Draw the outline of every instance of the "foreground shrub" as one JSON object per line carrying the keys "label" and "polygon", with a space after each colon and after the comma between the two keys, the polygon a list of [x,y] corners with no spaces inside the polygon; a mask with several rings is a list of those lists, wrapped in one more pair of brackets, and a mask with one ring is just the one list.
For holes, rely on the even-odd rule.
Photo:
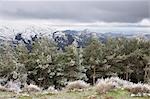
{"label": "foreground shrub", "polygon": [[25,85],[24,91],[31,92],[37,92],[41,91],[41,87],[40,89],[37,85],[29,84],[31,85]]}
{"label": "foreground shrub", "polygon": [[4,92],[9,90],[4,86],[0,85],[0,91],[4,91]]}
{"label": "foreground shrub", "polygon": [[55,89],[54,86],[49,86],[47,90],[47,92],[56,93],[59,91]]}
{"label": "foreground shrub", "polygon": [[150,93],[150,85],[146,84],[139,83],[137,84],[121,79],[117,77],[113,77],[104,79],[103,78],[98,80],[97,82],[96,89],[97,92],[102,94],[103,93],[107,93],[105,92],[109,91],[114,88],[120,88],[124,90],[124,89],[129,91],[133,96],[140,96],[149,95]]}
{"label": "foreground shrub", "polygon": [[110,91],[116,87],[111,83],[105,82],[105,79],[103,82],[99,82],[96,86],[96,92],[100,94],[104,94],[109,91]]}
{"label": "foreground shrub", "polygon": [[127,88],[126,89],[132,94],[138,95],[137,94],[140,96],[147,95],[145,94],[150,94],[150,86],[146,84],[145,84],[137,83],[139,84],[134,84],[131,86]]}
{"label": "foreground shrub", "polygon": [[5,87],[7,90],[5,91],[8,91],[18,93],[22,91],[20,87],[21,87],[21,83],[17,81],[11,81],[7,82],[7,84],[5,86]]}
{"label": "foreground shrub", "polygon": [[71,82],[70,81],[66,87],[68,90],[79,89],[84,89],[89,87],[90,85],[85,82],[81,80],[79,80],[77,81]]}
{"label": "foreground shrub", "polygon": [[115,85],[116,88],[125,88],[125,87],[133,85],[133,83],[119,78],[120,77],[110,77],[112,78],[107,78],[106,77],[105,82],[109,83],[113,83],[111,84]]}
{"label": "foreground shrub", "polygon": [[104,93],[105,93],[115,88],[120,88],[125,89],[123,88],[130,87],[132,84],[133,86],[133,83],[119,78],[120,77],[113,77],[104,79],[102,78],[103,79],[98,79],[96,87],[96,91],[101,94]]}

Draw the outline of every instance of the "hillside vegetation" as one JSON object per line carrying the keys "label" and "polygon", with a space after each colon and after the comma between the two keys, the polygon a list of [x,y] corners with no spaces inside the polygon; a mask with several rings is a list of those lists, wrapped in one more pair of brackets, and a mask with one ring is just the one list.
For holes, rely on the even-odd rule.
{"label": "hillside vegetation", "polygon": [[[142,39],[111,38],[106,41],[102,43],[98,39],[94,37],[90,37],[84,45],[83,47],[77,46],[77,42],[75,41],[71,44],[65,46],[63,50],[58,48],[57,42],[44,36],[39,37],[35,39],[31,42],[27,44],[23,43],[18,43],[14,45],[12,42],[5,42],[1,43],[0,50],[0,73],[1,81],[0,79],[1,87],[12,92],[19,93],[23,91],[23,88],[27,88],[26,92],[33,91],[38,92],[42,90],[47,90],[51,85],[55,89],[59,90],[63,90],[65,86],[74,81],[81,80],[90,85],[94,85],[92,88],[96,85],[100,78],[116,77],[120,77],[122,79],[136,83],[140,82],[148,84],[150,83],[150,41],[146,41]],[[98,89],[105,88],[104,92],[97,92],[92,90],[91,91],[87,90],[81,92],[65,92],[61,91],[60,94],[48,95],[49,98],[55,96],[59,98],[62,93],[62,98],[64,95],[64,99],[67,99],[67,97],[76,97],[73,99],[77,99],[76,96],[81,98],[87,97],[93,94],[95,95],[95,92],[100,94],[102,93],[102,97],[106,97],[106,99],[115,99],[118,97],[122,97],[129,96],[128,98],[130,99],[129,91],[131,93],[137,94],[142,91],[149,93],[149,88],[148,90],[143,87],[141,89],[142,83],[138,89],[134,83],[134,90],[126,88],[123,90],[116,88],[116,92],[113,87],[111,84],[104,85],[106,84],[100,84],[97,89],[94,88],[94,90],[100,90]],[[84,87],[80,85],[78,89],[82,89]],[[144,85],[147,89],[149,85]],[[109,92],[110,89],[114,89],[112,91]],[[27,96],[32,98],[32,93],[31,96]],[[107,89],[107,86],[111,87]],[[43,97],[48,97],[44,95]],[[36,86],[36,90],[34,89]],[[107,91],[110,93],[106,93]],[[5,92],[2,94],[6,94]]]}

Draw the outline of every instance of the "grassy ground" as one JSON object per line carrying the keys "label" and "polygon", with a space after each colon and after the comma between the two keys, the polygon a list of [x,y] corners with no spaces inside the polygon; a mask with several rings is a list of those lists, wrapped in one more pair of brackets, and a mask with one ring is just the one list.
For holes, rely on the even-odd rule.
{"label": "grassy ground", "polygon": [[94,89],[89,89],[91,90],[81,91],[83,92],[77,91],[67,92],[63,92],[63,91],[56,94],[50,93],[40,93],[24,94],[26,93],[18,94],[19,95],[9,92],[0,92],[0,99],[150,99],[150,97],[132,97],[131,98],[130,93],[126,92],[128,91],[120,90],[121,89],[114,90],[105,94],[99,95],[96,93]]}

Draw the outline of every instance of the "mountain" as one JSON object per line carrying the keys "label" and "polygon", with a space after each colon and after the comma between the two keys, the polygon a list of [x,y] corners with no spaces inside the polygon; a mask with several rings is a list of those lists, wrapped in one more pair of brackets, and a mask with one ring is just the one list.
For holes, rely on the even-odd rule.
{"label": "mountain", "polygon": [[42,29],[44,28],[36,28],[34,27],[26,29],[25,30],[24,32],[20,32],[11,28],[5,27],[1,27],[0,30],[0,41],[1,43],[5,41],[9,41],[13,42],[14,45],[20,43],[24,43],[29,51],[31,51],[32,47],[32,42],[36,40],[38,37],[43,36],[49,36],[47,37],[53,40],[57,43],[58,49],[60,49],[64,50],[64,47],[70,45],[75,42],[77,45],[77,47],[84,47],[86,43],[89,39],[89,38],[93,36],[98,38],[102,43],[104,43],[110,38],[115,38],[122,37],[130,39],[135,38],[142,38],[146,40],[150,40],[150,34],[148,33],[121,33],[109,32],[101,33],[97,32],[93,32],[87,29],[83,30],[70,30],[52,31],[52,30],[48,28]]}

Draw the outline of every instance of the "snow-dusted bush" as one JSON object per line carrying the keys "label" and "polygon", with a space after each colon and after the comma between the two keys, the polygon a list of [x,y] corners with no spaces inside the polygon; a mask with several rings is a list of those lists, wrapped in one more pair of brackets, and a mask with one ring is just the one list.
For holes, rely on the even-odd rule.
{"label": "snow-dusted bush", "polygon": [[24,91],[31,92],[37,92],[41,91],[41,88],[36,85],[31,84],[29,85],[25,85]]}
{"label": "snow-dusted bush", "polygon": [[139,83],[137,84],[121,79],[117,77],[113,77],[104,79],[103,78],[98,80],[97,83],[96,87],[96,91],[99,93],[106,93],[106,92],[111,90],[111,89],[115,87],[115,88],[119,88],[127,90],[131,93],[132,96],[142,96],[150,94],[150,85],[146,84]]}
{"label": "snow-dusted bush", "polygon": [[55,86],[48,86],[50,87],[46,90],[49,92],[55,93],[58,92],[54,87]]}
{"label": "snow-dusted bush", "polygon": [[84,89],[89,87],[90,85],[85,82],[81,80],[77,80],[79,81],[70,82],[67,84],[66,89],[70,90],[77,89]]}
{"label": "snow-dusted bush", "polygon": [[125,88],[130,92],[131,92],[131,94],[142,96],[145,95],[150,94],[150,86],[146,84],[139,83],[137,84],[132,84],[134,85],[127,87],[129,88]]}
{"label": "snow-dusted bush", "polygon": [[8,91],[18,93],[22,91],[20,87],[21,87],[21,83],[17,81],[11,81],[7,82],[7,84],[5,86],[5,87],[7,90],[5,91]]}
{"label": "snow-dusted bush", "polygon": [[102,78],[103,79],[98,79],[97,83],[102,82],[111,83],[113,85],[117,88],[123,88],[133,85],[133,83],[119,78],[120,77],[113,77],[104,79]]}
{"label": "snow-dusted bush", "polygon": [[99,80],[100,81],[96,84],[95,88],[96,86],[96,92],[100,94],[106,93],[106,92],[110,91],[115,88],[115,87],[114,83],[110,82],[108,82],[108,79],[103,79]]}
{"label": "snow-dusted bush", "polygon": [[6,87],[1,85],[0,86],[0,91],[8,91]]}

